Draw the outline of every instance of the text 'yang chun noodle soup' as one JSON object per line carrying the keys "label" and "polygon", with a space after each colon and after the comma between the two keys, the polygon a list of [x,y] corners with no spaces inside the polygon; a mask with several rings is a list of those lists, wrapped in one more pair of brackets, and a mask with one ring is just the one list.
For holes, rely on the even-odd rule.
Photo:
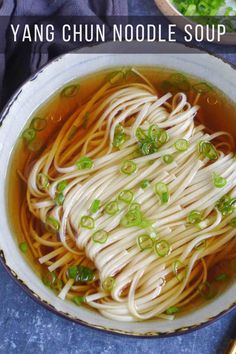
{"label": "text 'yang chun noodle soup'", "polygon": [[99,73],[96,83],[85,79],[67,86],[35,114],[32,121],[24,130],[13,155],[10,169],[9,212],[18,240],[20,248],[36,266],[44,284],[52,289],[62,299],[72,300],[76,305],[85,305],[96,309],[106,317],[121,321],[140,321],[156,317],[169,319],[219,295],[236,276],[236,160],[234,154],[234,141],[231,135],[230,115],[236,108],[208,84],[182,74],[158,69],[137,69],[133,68]]}

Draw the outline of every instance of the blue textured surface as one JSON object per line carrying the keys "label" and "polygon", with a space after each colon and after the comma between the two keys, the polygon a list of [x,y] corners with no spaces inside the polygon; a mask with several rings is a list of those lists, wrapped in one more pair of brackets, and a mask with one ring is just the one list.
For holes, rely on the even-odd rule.
{"label": "blue textured surface", "polygon": [[[75,353],[91,353],[96,354],[109,353],[130,353],[185,354],[208,354],[223,353],[236,324],[236,313],[235,311],[207,327],[186,335],[171,338],[161,339],[137,339],[112,335],[86,328],[75,324],[60,318],[41,307],[28,297],[13,281],[0,265],[0,353],[8,354],[15,353],[27,354],[50,353],[66,354]],[[156,8],[152,0],[128,0],[130,14],[135,15],[154,15],[158,13]],[[236,64],[236,55],[227,54],[223,56],[229,61]]]}

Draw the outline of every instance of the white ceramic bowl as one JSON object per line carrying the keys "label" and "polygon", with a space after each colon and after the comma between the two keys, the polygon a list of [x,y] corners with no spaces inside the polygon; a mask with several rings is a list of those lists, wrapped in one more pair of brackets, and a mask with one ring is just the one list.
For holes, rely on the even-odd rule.
{"label": "white ceramic bowl", "polygon": [[[71,80],[106,68],[138,65],[167,67],[195,75],[202,79],[208,81],[226,93],[230,98],[236,102],[236,71],[228,64],[215,57],[206,54],[129,54],[129,44],[122,44],[125,54],[86,54],[81,51],[76,54],[67,54],[55,60],[41,70],[22,86],[7,105],[1,117],[3,123],[0,129],[0,203],[1,207],[0,216],[1,231],[0,236],[0,258],[5,266],[17,281],[30,295],[48,308],[59,314],[83,324],[96,328],[119,333],[140,336],[147,336],[180,334],[206,324],[233,308],[236,304],[236,282],[222,295],[196,311],[182,316],[173,321],[155,320],[142,323],[125,323],[109,320],[103,317],[98,313],[82,307],[77,307],[71,302],[63,301],[56,297],[52,291],[45,287],[20,254],[15,237],[11,233],[7,218],[6,203],[6,176],[10,155],[17,139],[21,133],[23,126],[34,111],[57,90]],[[105,52],[108,45],[104,45],[99,48]],[[159,47],[155,43],[156,53],[158,53]]]}

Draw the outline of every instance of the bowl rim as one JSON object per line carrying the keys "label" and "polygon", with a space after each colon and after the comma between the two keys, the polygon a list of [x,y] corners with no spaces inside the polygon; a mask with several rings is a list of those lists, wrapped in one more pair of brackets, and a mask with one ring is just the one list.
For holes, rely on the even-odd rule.
{"label": "bowl rim", "polygon": [[[199,329],[206,327],[236,309],[236,300],[226,309],[223,309],[220,313],[199,323],[177,329],[170,332],[157,332],[153,331],[149,332],[139,333],[135,331],[120,330],[97,325],[84,321],[65,312],[61,311],[48,302],[43,299],[25,284],[23,280],[19,278],[15,271],[8,266],[3,250],[0,247],[0,263],[4,269],[21,289],[32,299],[37,303],[52,313],[70,321],[88,328],[115,335],[128,337],[148,339],[172,337],[191,333]],[[36,79],[39,74],[44,71],[47,67],[56,62],[59,61],[69,54],[74,54],[84,53],[83,49],[76,49],[58,56],[50,60],[39,68],[36,72],[31,75],[21,84],[4,105],[0,113],[0,129],[11,107],[18,98],[25,84]],[[207,54],[218,59],[229,66],[234,70],[236,70],[236,66],[222,58],[202,49],[196,49],[203,54]],[[186,47],[190,47],[190,46],[179,44],[181,46]],[[106,45],[108,43],[104,43],[99,45],[102,46]],[[90,47],[95,47],[95,45]]]}

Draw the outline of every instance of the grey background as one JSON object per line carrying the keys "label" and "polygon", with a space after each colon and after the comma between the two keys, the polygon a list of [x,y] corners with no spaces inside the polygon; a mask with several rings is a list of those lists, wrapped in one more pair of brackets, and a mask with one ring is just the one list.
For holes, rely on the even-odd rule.
{"label": "grey background", "polygon": [[[229,338],[234,334],[236,321],[236,311],[235,311],[207,327],[186,335],[169,338],[159,339],[137,339],[108,334],[80,326],[58,317],[41,307],[28,297],[9,276],[0,265],[0,353],[8,354],[15,353],[27,354],[50,353],[66,354],[75,353],[91,353],[95,354],[118,353],[146,353],[150,354],[154,353],[161,354],[223,354],[229,342]],[[156,15],[158,12],[152,0],[128,0],[129,4],[129,11],[130,15]],[[224,54],[224,58],[236,65],[236,55]]]}

